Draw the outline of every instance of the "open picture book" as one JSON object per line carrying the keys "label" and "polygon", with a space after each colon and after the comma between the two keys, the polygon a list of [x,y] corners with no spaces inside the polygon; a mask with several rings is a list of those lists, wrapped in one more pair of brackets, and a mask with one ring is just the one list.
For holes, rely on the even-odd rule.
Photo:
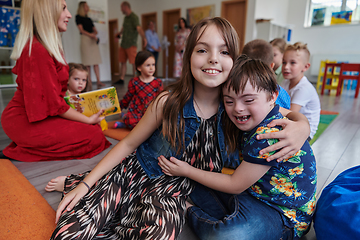
{"label": "open picture book", "polygon": [[121,111],[117,94],[115,87],[111,87],[107,88],[81,93],[76,95],[68,96],[64,97],[66,103],[79,112],[89,117],[90,116],[96,113],[102,109],[104,109],[102,116],[106,116],[116,114],[121,112]]}

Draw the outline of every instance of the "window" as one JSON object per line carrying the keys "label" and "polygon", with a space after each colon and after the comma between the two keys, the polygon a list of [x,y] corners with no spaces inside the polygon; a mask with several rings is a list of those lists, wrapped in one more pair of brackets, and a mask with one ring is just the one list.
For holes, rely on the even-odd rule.
{"label": "window", "polygon": [[309,17],[307,22],[305,25],[306,27],[318,25],[327,26],[335,24],[348,23],[360,23],[360,0],[311,0],[310,6]]}

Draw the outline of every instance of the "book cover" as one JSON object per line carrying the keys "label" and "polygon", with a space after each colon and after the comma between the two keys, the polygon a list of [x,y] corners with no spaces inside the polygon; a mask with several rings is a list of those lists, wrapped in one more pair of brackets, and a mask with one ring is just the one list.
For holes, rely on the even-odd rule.
{"label": "book cover", "polygon": [[101,109],[105,110],[102,116],[106,116],[115,114],[121,112],[121,111],[117,94],[115,87],[106,88],[87,92],[86,92],[75,95],[69,96],[65,96],[64,98],[67,104],[74,109],[83,114],[89,117],[90,116],[96,113]]}

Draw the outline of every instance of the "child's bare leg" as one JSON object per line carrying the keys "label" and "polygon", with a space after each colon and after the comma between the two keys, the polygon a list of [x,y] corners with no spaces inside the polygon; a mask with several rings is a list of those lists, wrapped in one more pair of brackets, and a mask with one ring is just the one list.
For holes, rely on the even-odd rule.
{"label": "child's bare leg", "polygon": [[64,191],[64,185],[66,177],[67,176],[58,176],[58,177],[49,181],[45,188],[45,190],[49,192],[53,191],[57,191],[62,192]]}

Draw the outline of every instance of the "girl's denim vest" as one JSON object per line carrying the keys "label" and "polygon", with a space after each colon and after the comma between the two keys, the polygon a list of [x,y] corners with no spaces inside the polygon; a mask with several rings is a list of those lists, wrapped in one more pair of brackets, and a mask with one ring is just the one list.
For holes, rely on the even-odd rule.
{"label": "girl's denim vest", "polygon": [[[150,178],[156,178],[164,174],[158,164],[157,158],[161,155],[165,156],[166,158],[170,158],[172,156],[181,159],[183,152],[182,150],[180,154],[176,154],[176,149],[172,148],[167,140],[163,136],[161,132],[161,128],[159,128],[143,143],[139,146],[136,152],[136,156],[142,167],[146,173]],[[191,97],[185,105],[183,109],[183,113],[185,121],[185,146],[188,146],[200,125],[201,120],[196,114],[193,103],[193,97]],[[223,166],[235,168],[240,164],[239,160],[239,156],[238,151],[230,155],[227,155],[227,151],[225,150],[224,135],[221,125],[221,120],[219,120],[217,128],[218,140]],[[221,102],[217,115],[217,119],[221,119],[221,116],[224,110],[223,104]]]}

